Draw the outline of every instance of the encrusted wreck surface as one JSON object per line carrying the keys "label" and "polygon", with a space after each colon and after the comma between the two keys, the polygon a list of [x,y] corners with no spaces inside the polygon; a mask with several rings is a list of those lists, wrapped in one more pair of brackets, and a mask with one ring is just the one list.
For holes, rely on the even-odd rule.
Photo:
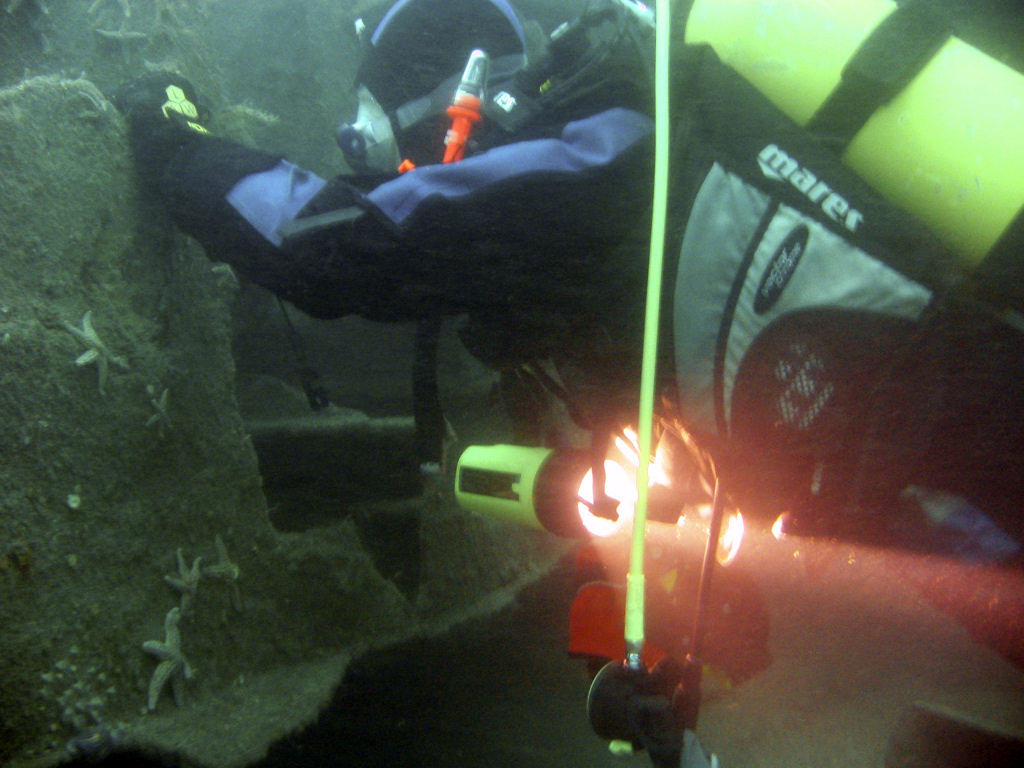
{"label": "encrusted wreck surface", "polygon": [[89,80],[36,76],[0,93],[0,430],[0,762],[11,766],[50,765],[103,740],[132,742],[178,751],[191,761],[226,766],[257,759],[270,741],[314,717],[352,656],[402,637],[439,630],[455,617],[498,604],[519,585],[543,572],[561,550],[545,537],[466,517],[442,492],[404,503],[403,514],[418,518],[418,589],[399,588],[393,575],[381,572],[352,518],[303,532],[279,533],[270,523],[256,454],[236,403],[228,308],[237,284],[165,219],[159,207],[139,198],[120,116]]}

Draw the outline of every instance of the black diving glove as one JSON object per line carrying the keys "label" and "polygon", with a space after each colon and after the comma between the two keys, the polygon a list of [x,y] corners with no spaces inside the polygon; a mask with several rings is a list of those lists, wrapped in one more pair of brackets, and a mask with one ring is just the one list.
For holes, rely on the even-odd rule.
{"label": "black diving glove", "polygon": [[113,103],[127,119],[129,128],[129,141],[141,180],[147,186],[155,186],[159,181],[168,162],[180,151],[203,139],[209,133],[203,125],[209,118],[210,111],[198,96],[192,84],[185,78],[174,73],[159,71],[145,75],[125,84],[114,96]]}

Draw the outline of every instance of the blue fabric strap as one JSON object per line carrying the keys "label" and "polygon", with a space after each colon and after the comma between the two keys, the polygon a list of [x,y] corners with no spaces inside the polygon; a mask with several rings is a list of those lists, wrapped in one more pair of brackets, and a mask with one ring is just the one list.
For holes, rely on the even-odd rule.
{"label": "blue fabric strap", "polygon": [[271,170],[243,177],[228,193],[226,199],[261,235],[276,246],[282,245],[282,238],[278,231],[281,226],[292,221],[303,207],[326,185],[325,180],[283,159]]}
{"label": "blue fabric strap", "polygon": [[588,169],[607,165],[638,141],[649,135],[653,129],[653,122],[640,112],[619,108],[614,108],[582,120],[566,124],[560,138],[519,142],[495,148],[455,164],[422,166],[376,188],[367,195],[367,199],[376,206],[396,225],[401,225],[414,214],[421,203],[432,196],[441,196],[450,199],[466,196],[496,183],[545,172],[560,172],[578,174]]}

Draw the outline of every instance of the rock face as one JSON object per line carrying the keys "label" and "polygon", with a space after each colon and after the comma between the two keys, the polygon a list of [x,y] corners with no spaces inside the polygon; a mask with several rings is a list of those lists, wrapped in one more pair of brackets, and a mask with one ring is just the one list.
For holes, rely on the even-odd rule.
{"label": "rock face", "polygon": [[[468,517],[456,509],[443,489],[400,503],[402,518],[412,518],[419,579],[411,584],[394,562],[383,568],[380,543],[367,540],[374,508],[300,532],[280,532],[271,525],[256,453],[236,403],[229,306],[238,286],[229,270],[206,260],[195,244],[176,232],[158,206],[138,197],[121,117],[89,80],[36,77],[0,92],[0,453],[0,763],[47,766],[103,742],[127,741],[181,752],[188,760],[220,765],[242,764],[260,755],[271,740],[313,718],[352,655],[412,634],[439,630],[455,617],[500,603],[517,586],[545,571],[562,549],[543,536]],[[167,678],[147,707],[151,680],[159,667]],[[177,624],[166,617],[177,607]]]}

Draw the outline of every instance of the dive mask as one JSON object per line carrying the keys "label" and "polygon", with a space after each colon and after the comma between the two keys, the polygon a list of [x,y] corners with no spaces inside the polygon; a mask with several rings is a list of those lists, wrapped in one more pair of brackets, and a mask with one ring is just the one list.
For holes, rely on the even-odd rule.
{"label": "dive mask", "polygon": [[336,134],[336,140],[350,166],[357,172],[394,172],[399,166],[401,159],[396,138],[388,115],[371,93],[365,86],[360,86],[358,92],[358,108],[355,120],[339,124]]}

